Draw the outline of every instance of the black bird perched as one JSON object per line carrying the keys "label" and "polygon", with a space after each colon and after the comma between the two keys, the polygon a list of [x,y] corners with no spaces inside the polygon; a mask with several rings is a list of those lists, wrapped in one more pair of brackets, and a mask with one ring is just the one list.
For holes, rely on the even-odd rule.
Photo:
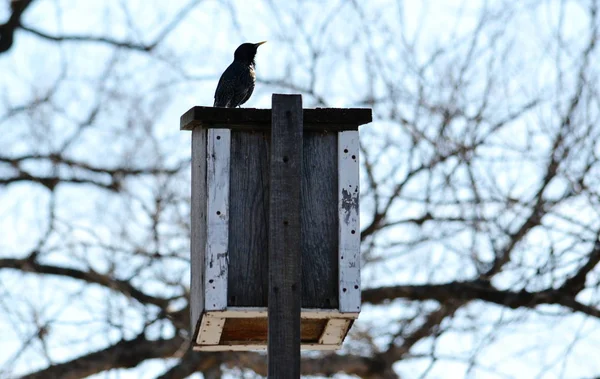
{"label": "black bird perched", "polygon": [[250,98],[255,86],[255,57],[258,47],[267,41],[256,43],[244,43],[237,48],[234,54],[234,60],[224,72],[219,81],[215,94],[214,107],[219,107],[234,108],[243,104]]}

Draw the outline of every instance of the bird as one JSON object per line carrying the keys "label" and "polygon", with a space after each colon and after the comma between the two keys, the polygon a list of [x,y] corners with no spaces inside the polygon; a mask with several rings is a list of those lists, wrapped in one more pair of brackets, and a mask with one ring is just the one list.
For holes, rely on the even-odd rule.
{"label": "bird", "polygon": [[255,73],[255,58],[258,47],[266,42],[266,41],[255,43],[242,43],[235,51],[233,61],[223,73],[218,83],[214,97],[214,107],[234,108],[242,105],[249,99],[253,92],[256,78]]}

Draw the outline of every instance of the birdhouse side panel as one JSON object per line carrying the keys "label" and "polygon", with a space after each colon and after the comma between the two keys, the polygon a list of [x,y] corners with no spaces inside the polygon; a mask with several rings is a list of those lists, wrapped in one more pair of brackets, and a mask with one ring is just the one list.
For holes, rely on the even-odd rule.
{"label": "birdhouse side panel", "polygon": [[207,130],[200,128],[194,128],[192,134],[191,201],[191,282],[190,305],[191,328],[192,334],[196,335],[200,317],[204,308],[204,268],[206,232],[206,139]]}
{"label": "birdhouse side panel", "polygon": [[268,299],[268,240],[269,190],[269,132],[250,132],[233,130],[231,142],[230,197],[229,269],[228,288],[228,306],[233,307],[266,307]]}
{"label": "birdhouse side panel", "polygon": [[305,131],[303,142],[303,159],[301,195],[302,203],[301,217],[302,225],[302,308],[338,309],[338,203],[337,182],[337,133],[311,132]]}

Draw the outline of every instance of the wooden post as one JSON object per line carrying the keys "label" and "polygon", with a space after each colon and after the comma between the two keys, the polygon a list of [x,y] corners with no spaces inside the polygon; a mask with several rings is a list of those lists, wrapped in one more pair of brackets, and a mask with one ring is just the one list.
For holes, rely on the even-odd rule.
{"label": "wooden post", "polygon": [[274,94],[272,98],[272,120],[270,166],[269,223],[269,287],[268,310],[268,377],[274,379],[288,379],[300,378],[300,341],[301,283],[301,199],[303,148],[303,117],[302,100],[300,95],[280,95]]}

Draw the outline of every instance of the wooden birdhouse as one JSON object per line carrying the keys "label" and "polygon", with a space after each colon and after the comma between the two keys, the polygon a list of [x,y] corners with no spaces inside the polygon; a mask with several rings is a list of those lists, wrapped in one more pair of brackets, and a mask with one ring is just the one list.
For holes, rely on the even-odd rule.
{"label": "wooden birdhouse", "polygon": [[[272,117],[270,109],[229,109],[197,106],[181,116],[180,129],[192,131],[191,270],[191,327],[195,350],[209,351],[265,349],[267,343],[268,297],[269,154]],[[359,125],[372,121],[371,109],[346,109],[318,108],[303,110],[301,201],[301,317],[300,336],[302,349],[326,350],[339,348],[361,308],[360,269],[359,182]]]}

